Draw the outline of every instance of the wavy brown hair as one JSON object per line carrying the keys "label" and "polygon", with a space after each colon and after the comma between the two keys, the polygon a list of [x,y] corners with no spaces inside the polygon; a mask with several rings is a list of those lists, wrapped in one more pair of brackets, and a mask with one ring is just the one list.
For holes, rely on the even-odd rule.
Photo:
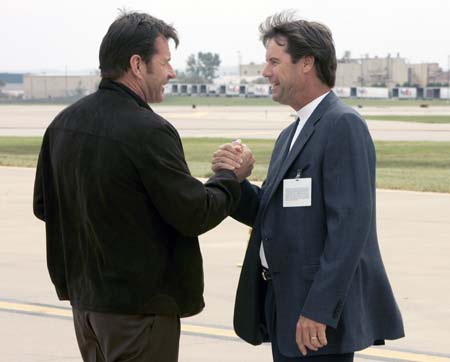
{"label": "wavy brown hair", "polygon": [[333,39],[330,29],[321,23],[295,19],[295,13],[291,11],[285,11],[269,17],[259,27],[262,42],[266,47],[268,42],[272,39],[280,46],[286,46],[286,51],[291,57],[293,63],[306,56],[313,56],[315,60],[315,67],[318,78],[325,84],[331,88],[335,85],[337,62]]}

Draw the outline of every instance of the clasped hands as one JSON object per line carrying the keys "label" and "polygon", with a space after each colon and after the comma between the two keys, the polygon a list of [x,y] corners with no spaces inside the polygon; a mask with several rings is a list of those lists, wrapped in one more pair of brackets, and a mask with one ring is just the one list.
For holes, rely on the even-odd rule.
{"label": "clasped hands", "polygon": [[213,155],[211,168],[214,173],[222,169],[225,169],[233,171],[240,182],[246,179],[251,174],[255,161],[253,154],[249,147],[238,140],[231,143],[221,145],[217,151]]}

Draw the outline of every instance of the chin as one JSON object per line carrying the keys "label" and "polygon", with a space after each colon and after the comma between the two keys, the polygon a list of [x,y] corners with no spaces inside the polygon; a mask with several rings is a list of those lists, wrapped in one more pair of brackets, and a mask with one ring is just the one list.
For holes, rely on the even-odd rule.
{"label": "chin", "polygon": [[283,97],[277,96],[273,96],[272,94],[272,100],[280,104],[285,105],[289,105],[289,102],[285,101],[287,100],[282,98]]}

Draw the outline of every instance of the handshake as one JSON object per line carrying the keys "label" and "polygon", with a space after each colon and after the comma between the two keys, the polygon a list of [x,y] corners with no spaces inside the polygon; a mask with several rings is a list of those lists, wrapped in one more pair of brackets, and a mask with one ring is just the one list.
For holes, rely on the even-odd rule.
{"label": "handshake", "polygon": [[246,179],[251,174],[255,161],[254,157],[250,149],[246,145],[241,143],[241,140],[236,140],[231,143],[221,145],[217,151],[213,155],[211,168],[213,172],[225,169],[233,171],[240,182]]}

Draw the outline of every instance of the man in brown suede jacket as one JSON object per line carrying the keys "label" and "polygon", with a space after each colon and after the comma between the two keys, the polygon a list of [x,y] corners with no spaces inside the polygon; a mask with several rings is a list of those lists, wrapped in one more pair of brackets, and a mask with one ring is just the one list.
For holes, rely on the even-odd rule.
{"label": "man in brown suede jacket", "polygon": [[199,313],[204,308],[202,260],[197,236],[216,226],[235,209],[240,197],[239,181],[249,175],[254,161],[251,155],[242,152],[241,166],[236,171],[220,170],[204,184],[191,175],[186,163],[180,138],[175,128],[147,105],[163,101],[163,87],[175,74],[170,64],[169,38],[179,44],[175,28],[147,14],[131,13],[122,15],[111,25],[100,46],[100,66],[102,79],[97,92],[84,98],[62,111],[49,126],[44,137],[37,168],[34,197],[34,214],[46,223],[48,269],[60,300],[70,300],[73,308],[76,335],[84,361],[177,361],[181,318]]}

